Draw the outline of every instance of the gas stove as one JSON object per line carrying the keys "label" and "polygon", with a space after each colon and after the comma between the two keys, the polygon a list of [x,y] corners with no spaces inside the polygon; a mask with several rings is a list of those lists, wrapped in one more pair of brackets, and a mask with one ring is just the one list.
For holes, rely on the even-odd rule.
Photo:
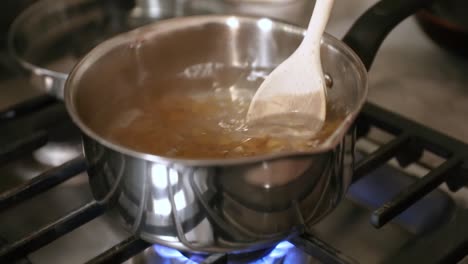
{"label": "gas stove", "polygon": [[[86,163],[81,153],[79,130],[70,121],[62,103],[53,98],[35,91],[23,73],[12,64],[5,52],[0,53],[0,243],[0,263],[253,263],[468,263],[464,258],[468,253],[468,193],[465,187],[468,181],[468,123],[464,122],[468,111],[467,69],[468,63],[443,51],[430,41],[411,17],[392,32],[381,48],[370,73],[370,89],[369,100],[356,123],[358,127],[357,160],[354,179],[345,199],[336,210],[317,225],[305,227],[302,235],[293,236],[269,249],[245,254],[224,254],[206,255],[179,251],[159,245],[152,245],[126,232],[105,206],[94,201],[87,182]],[[338,38],[342,36],[356,18],[375,1],[371,0],[352,1],[336,0],[336,7],[327,31]],[[307,20],[300,16],[291,22],[303,24]]]}

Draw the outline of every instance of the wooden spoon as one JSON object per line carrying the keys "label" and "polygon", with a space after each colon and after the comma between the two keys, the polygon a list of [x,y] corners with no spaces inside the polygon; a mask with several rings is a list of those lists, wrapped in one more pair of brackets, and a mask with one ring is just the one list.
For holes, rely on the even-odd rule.
{"label": "wooden spoon", "polygon": [[295,52],[270,73],[261,85],[254,96],[250,105],[246,118],[248,123],[253,124],[257,123],[287,126],[292,127],[296,126],[307,127],[308,131],[314,134],[318,132],[322,127],[326,117],[326,85],[321,63],[320,48],[321,39],[331,12],[334,0],[317,0],[307,30],[306,35],[300,45]]}

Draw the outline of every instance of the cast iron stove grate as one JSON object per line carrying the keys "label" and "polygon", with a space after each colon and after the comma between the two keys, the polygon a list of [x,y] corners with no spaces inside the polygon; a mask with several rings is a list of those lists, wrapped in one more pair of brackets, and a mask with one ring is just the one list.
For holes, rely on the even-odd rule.
{"label": "cast iron stove grate", "polygon": [[[356,122],[358,138],[366,136],[372,127],[377,128],[393,135],[393,139],[362,159],[356,164],[353,181],[359,180],[391,159],[396,158],[402,167],[418,160],[424,151],[429,151],[445,159],[443,163],[405,189],[372,213],[371,224],[378,228],[383,226],[441,184],[445,182],[454,193],[468,184],[468,145],[381,108],[368,102]],[[2,135],[0,147],[0,166],[40,147],[47,143],[50,130],[54,125],[69,121],[63,104],[47,96],[40,96],[14,106],[0,112],[0,130]],[[392,258],[392,263],[455,263],[468,254],[468,210],[464,210],[451,225],[446,226],[430,234],[423,243],[405,248]],[[106,211],[106,206],[92,201],[17,241],[7,244],[0,248],[0,263],[10,263],[23,257],[101,215]],[[0,195],[0,211],[4,211],[73,177],[87,169],[84,157],[80,156],[60,166],[43,173],[23,184]],[[306,234],[290,239],[292,244],[324,263],[358,263],[314,236]],[[150,244],[135,237],[130,237],[92,259],[87,263],[120,263],[145,250]],[[228,256],[220,254],[207,258],[204,263],[226,263]],[[437,250],[424,250],[429,248],[437,248]],[[426,252],[422,255],[415,252]]]}

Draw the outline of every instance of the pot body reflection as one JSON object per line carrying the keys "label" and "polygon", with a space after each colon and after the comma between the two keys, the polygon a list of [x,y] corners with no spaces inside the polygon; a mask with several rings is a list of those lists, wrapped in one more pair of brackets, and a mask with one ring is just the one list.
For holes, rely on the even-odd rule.
{"label": "pot body reflection", "polygon": [[90,164],[89,174],[93,194],[98,201],[108,203],[117,211],[128,229],[148,241],[184,250],[204,252],[228,252],[259,249],[273,244],[299,232],[307,225],[311,225],[324,217],[338,204],[352,177],[354,137],[350,132],[334,150],[320,154],[277,159],[249,164],[225,166],[187,166],[162,162],[144,160],[112,150],[88,137],[84,136],[84,150]]}

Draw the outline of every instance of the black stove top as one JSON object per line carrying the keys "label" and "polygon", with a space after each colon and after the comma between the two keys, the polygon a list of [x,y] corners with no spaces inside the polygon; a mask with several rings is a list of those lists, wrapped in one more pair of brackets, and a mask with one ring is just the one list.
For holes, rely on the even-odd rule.
{"label": "black stove top", "polygon": [[[393,263],[414,263],[418,261],[425,263],[453,263],[463,258],[468,252],[468,210],[458,210],[455,218],[450,220],[450,224],[445,224],[447,214],[452,211],[453,204],[441,194],[433,191],[442,183],[446,183],[453,192],[465,186],[468,179],[468,146],[463,143],[367,102],[356,123],[358,139],[370,138],[374,130],[384,131],[391,139],[381,145],[370,154],[358,153],[362,156],[355,166],[353,182],[347,197],[355,202],[379,207],[372,211],[369,222],[377,228],[381,228],[393,220],[415,233],[424,234],[389,259]],[[0,152],[0,165],[4,165],[45,145],[57,129],[64,124],[70,123],[63,104],[47,96],[40,96],[11,107],[0,112],[0,128],[2,132]],[[101,215],[106,212],[106,206],[92,201],[86,204],[16,241],[11,241],[0,249],[0,262],[7,263],[21,258]],[[311,263],[310,256],[321,263],[360,263],[312,234],[305,233],[279,244],[276,248],[261,255],[258,260],[249,263],[274,263],[274,259],[287,263],[296,263],[298,258],[308,259],[306,263]],[[0,210],[4,212],[26,200],[34,198],[44,192],[86,170],[86,162],[82,155],[60,166],[51,169],[12,189],[0,194]],[[440,161],[438,166],[429,169],[425,176],[417,180],[407,180],[403,189],[396,189],[393,181],[379,180],[378,171],[390,159],[395,158],[403,169],[422,159],[423,154],[428,152],[439,157]],[[120,263],[151,247],[151,245],[135,237],[130,237],[92,259],[88,263]],[[172,259],[170,263],[190,263],[190,258],[204,263],[235,263],[235,257],[228,255],[218,255],[199,257],[182,253],[154,244],[151,255]],[[433,200],[433,207],[442,209],[438,217],[434,214],[430,215],[432,221],[423,221],[427,212],[418,210],[418,202],[421,198]],[[379,195],[366,190],[377,190],[372,184],[384,184],[388,193]],[[439,250],[426,250],[429,248],[436,248]]]}

